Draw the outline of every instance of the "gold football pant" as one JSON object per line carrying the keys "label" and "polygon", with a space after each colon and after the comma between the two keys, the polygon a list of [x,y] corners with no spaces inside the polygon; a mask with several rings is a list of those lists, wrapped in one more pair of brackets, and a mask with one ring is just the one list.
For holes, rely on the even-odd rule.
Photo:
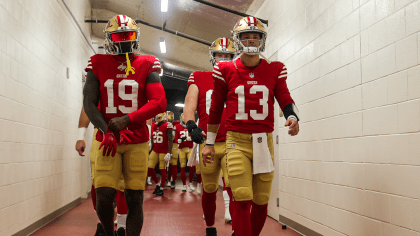
{"label": "gold football pant", "polygon": [[150,168],[154,169],[157,163],[159,162],[159,169],[165,169],[165,159],[166,153],[157,153],[153,151],[152,151],[149,158],[149,163],[148,168]]}
{"label": "gold football pant", "polygon": [[173,147],[171,153],[172,155],[170,161],[170,165],[177,165],[179,153],[178,149],[179,145],[180,144],[174,143],[173,142]]}
{"label": "gold football pant", "polygon": [[190,157],[192,152],[192,148],[185,147],[179,150],[179,156],[180,164],[181,168],[186,167],[187,161],[187,156],[189,160],[189,156]]}
{"label": "gold football pant", "polygon": [[90,154],[91,173],[92,179],[92,185],[94,185],[94,179],[95,165],[96,153],[98,150],[101,143],[102,142],[97,141],[96,139],[96,135],[98,131],[99,130],[95,128],[94,130],[94,134],[93,135],[91,147]]}
{"label": "gold football pant", "polygon": [[103,156],[103,147],[96,152],[95,169],[95,178],[94,183],[96,188],[105,187],[110,187],[116,189],[120,189],[119,184],[122,172],[123,174],[125,186],[123,188],[135,190],[144,190],[147,175],[148,159],[148,142],[143,142],[145,143],[122,145],[117,145],[117,151],[115,156]]}
{"label": "gold football pant", "polygon": [[215,142],[214,146],[215,150],[214,163],[206,163],[205,167],[203,161],[202,151],[205,145],[205,141],[204,143],[200,145],[200,165],[203,184],[204,191],[208,193],[212,193],[216,191],[219,185],[219,179],[220,171],[222,170],[225,181],[225,185],[229,188],[229,183],[226,172],[227,171],[226,164],[226,142]]}
{"label": "gold football pant", "polygon": [[[253,200],[254,203],[258,205],[264,205],[268,203],[270,195],[272,182],[274,175],[274,171],[269,173],[265,173],[253,175],[253,169],[252,165],[253,155],[253,151],[252,134],[243,133],[228,131],[226,140],[227,162],[228,177],[235,201],[244,201]],[[268,139],[268,145],[273,162],[274,164],[274,150],[273,146],[272,133],[267,133]]]}

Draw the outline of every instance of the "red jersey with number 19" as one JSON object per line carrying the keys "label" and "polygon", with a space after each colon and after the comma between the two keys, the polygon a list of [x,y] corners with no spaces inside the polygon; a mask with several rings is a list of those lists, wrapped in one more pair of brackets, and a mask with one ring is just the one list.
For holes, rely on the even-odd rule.
{"label": "red jersey with number 19", "polygon": [[[126,60],[126,56],[117,56],[100,54],[96,54],[90,58],[88,66],[85,71],[92,71],[100,83],[100,109],[107,123],[113,118],[126,115],[136,111],[148,102],[146,94],[146,80],[151,72],[160,72],[161,68],[159,59],[154,56],[148,55],[130,55],[131,66],[136,73],[127,75],[122,66]],[[131,144],[147,142],[149,139],[149,133],[146,124],[146,120],[128,124],[126,127],[134,133],[126,135],[131,139]],[[103,141],[103,132],[97,132],[96,141]]]}
{"label": "red jersey with number 19", "polygon": [[168,147],[169,143],[167,135],[167,130],[172,130],[173,128],[172,124],[168,122],[164,122],[163,124],[159,125],[154,125],[152,128],[153,138],[154,148],[153,146],[153,151],[157,153],[168,153]]}
{"label": "red jersey with number 19", "polygon": [[[210,112],[211,98],[213,91],[214,84],[213,82],[212,71],[196,71],[191,74],[188,83],[188,88],[191,84],[195,84],[198,87],[199,91],[198,99],[197,110],[199,116],[199,120],[198,127],[202,129],[207,134],[207,128],[208,120]],[[225,128],[226,112],[222,106],[221,111],[223,111],[221,119],[218,133],[216,137],[216,142],[225,142],[226,136],[226,126]]]}
{"label": "red jersey with number 19", "polygon": [[213,74],[214,80],[214,89],[210,111],[209,124],[216,124],[220,123],[224,103],[226,102],[227,117],[226,118],[226,128],[231,131],[245,133],[271,133],[274,129],[274,98],[276,98],[282,110],[287,105],[294,102],[290,95],[286,82],[287,76],[287,70],[284,64],[276,61],[269,64],[266,60],[261,59],[259,65],[252,69],[245,66],[238,57],[236,61],[236,67],[234,62],[220,62],[214,66]]}

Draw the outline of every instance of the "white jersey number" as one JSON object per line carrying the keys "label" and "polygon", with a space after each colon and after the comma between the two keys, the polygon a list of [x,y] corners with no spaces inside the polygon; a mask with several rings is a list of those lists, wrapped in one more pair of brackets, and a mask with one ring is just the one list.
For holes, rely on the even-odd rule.
{"label": "white jersey number", "polygon": [[159,132],[154,131],[153,134],[153,139],[154,143],[159,143],[157,144],[163,143],[163,133],[159,131]]}
{"label": "white jersey number", "polygon": [[[254,85],[249,89],[249,94],[255,94],[258,92],[262,92],[263,97],[259,100],[259,104],[263,107],[263,112],[258,114],[256,110],[250,110],[250,114],[253,120],[265,120],[268,115],[268,103],[269,91],[267,87],[263,85]],[[239,86],[235,89],[235,93],[238,94],[238,111],[235,115],[236,120],[247,120],[248,118],[248,113],[245,112],[245,103],[246,99],[245,90],[243,85],[240,86]]]}
{"label": "white jersey number", "polygon": [[[138,110],[138,100],[137,102],[138,94],[138,90],[139,86],[137,82],[134,80],[122,80],[118,85],[118,95],[121,99],[126,100],[130,100],[132,101],[132,105],[131,107],[127,107],[123,105],[119,105],[118,107],[120,111],[124,114],[127,114],[135,111]],[[112,79],[108,79],[104,84],[107,89],[108,101],[108,105],[106,108],[106,113],[109,114],[113,114],[117,113],[117,109],[114,105],[114,87],[113,89],[114,80]],[[125,87],[127,86],[131,86],[132,88],[131,93],[127,94]]]}
{"label": "white jersey number", "polygon": [[180,138],[188,138],[189,136],[189,132],[187,131],[180,131]]}

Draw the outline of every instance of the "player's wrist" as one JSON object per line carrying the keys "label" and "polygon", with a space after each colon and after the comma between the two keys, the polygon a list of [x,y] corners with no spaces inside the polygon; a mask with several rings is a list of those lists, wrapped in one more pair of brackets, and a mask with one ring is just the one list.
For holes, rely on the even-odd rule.
{"label": "player's wrist", "polygon": [[84,140],[85,138],[87,128],[85,127],[79,127],[78,130],[77,136],[77,140]]}
{"label": "player's wrist", "polygon": [[210,145],[208,146],[213,145],[213,147],[216,139],[217,133],[211,132],[207,132],[207,136],[206,145]]}

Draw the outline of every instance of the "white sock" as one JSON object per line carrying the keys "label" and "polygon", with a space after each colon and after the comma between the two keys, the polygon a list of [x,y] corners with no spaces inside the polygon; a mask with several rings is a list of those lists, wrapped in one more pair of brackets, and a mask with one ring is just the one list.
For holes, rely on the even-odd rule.
{"label": "white sock", "polygon": [[229,208],[230,198],[227,191],[225,189],[223,192],[223,196],[225,204],[225,208]]}
{"label": "white sock", "polygon": [[126,224],[127,214],[117,214],[117,229],[121,227],[126,228]]}

